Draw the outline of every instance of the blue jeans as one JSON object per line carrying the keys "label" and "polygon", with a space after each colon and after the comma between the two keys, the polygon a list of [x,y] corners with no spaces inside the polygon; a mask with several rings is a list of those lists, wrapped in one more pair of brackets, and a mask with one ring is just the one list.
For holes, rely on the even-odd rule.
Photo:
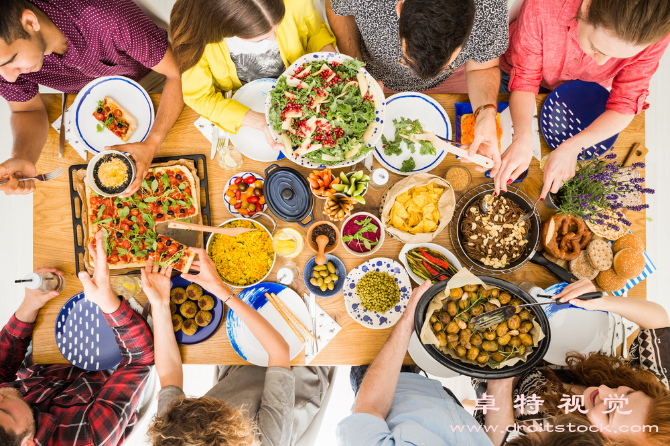
{"label": "blue jeans", "polygon": [[[510,94],[509,87],[510,75],[506,73],[500,68],[501,79],[499,91],[500,94]],[[552,92],[545,87],[539,86],[539,94],[544,94]]]}

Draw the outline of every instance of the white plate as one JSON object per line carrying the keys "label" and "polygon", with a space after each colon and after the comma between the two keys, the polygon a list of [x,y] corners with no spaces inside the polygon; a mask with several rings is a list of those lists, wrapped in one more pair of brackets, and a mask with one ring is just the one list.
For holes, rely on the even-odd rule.
{"label": "white plate", "polygon": [[[273,162],[278,160],[284,158],[283,152],[272,149],[268,143],[263,132],[247,126],[242,126],[237,133],[230,135],[230,142],[243,154],[253,160],[263,162]],[[267,97],[278,80],[265,77],[243,85],[231,98],[257,112],[265,113],[265,102]]]}
{"label": "white plate", "polygon": [[[391,259],[379,257],[369,260],[351,271],[346,277],[343,291],[347,312],[355,321],[366,327],[376,329],[380,329],[392,327],[398,321],[405,309],[409,300],[412,290],[411,282],[407,273],[402,265]],[[385,272],[395,278],[400,290],[400,300],[394,307],[382,314],[365,310],[361,305],[361,299],[356,290],[356,285],[361,278],[370,271]]]}
{"label": "white plate", "polygon": [[[565,359],[568,352],[575,351],[585,354],[600,351],[608,336],[609,316],[607,312],[586,310],[570,305],[565,306],[545,305],[542,307],[548,317],[552,336],[548,350],[543,359],[550,363],[562,366],[566,365]],[[558,295],[568,284],[564,282],[553,285],[544,291],[549,295]],[[542,303],[551,299],[538,297],[537,301]]]}
{"label": "white plate", "polygon": [[[241,172],[232,176],[229,180],[224,187],[223,194],[223,201],[229,211],[234,217],[249,218],[251,217],[240,214],[237,209],[235,209],[233,205],[230,204],[229,199],[226,194],[231,184],[233,184],[236,179],[242,175],[243,179],[251,175],[253,175],[256,179],[264,183],[264,179],[259,175],[255,173],[251,172]],[[263,210],[266,210],[267,204],[263,205]]]}
{"label": "white plate", "polygon": [[[377,142],[381,137],[384,126],[386,111],[386,99],[376,80],[363,67],[363,72],[369,85],[375,87],[379,101],[375,113],[375,120],[376,122],[373,134],[365,144],[369,147],[374,147]],[[282,76],[288,76],[293,75],[298,67],[307,62],[317,61],[336,62],[341,63],[347,60],[353,60],[350,56],[338,53],[318,52],[305,55],[298,59],[286,69]],[[328,166],[317,164],[304,157],[298,157],[284,153],[287,158],[297,164],[312,169],[322,169],[326,167],[333,169],[344,167],[356,164],[364,159],[369,153],[364,156],[358,156],[349,160],[334,165]],[[268,126],[273,137],[280,145],[282,142],[277,133],[272,127],[269,122],[268,112],[271,106],[271,99],[268,94],[265,105],[265,113]]]}
{"label": "white plate", "polygon": [[[393,140],[395,132],[394,119],[406,118],[420,121],[425,131],[430,131],[444,138],[451,139],[452,132],[450,120],[446,112],[440,104],[429,96],[420,93],[408,92],[399,93],[387,98],[386,123],[382,134],[389,140]],[[386,169],[401,175],[409,175],[422,172],[428,172],[437,167],[447,155],[445,151],[436,149],[436,155],[419,155],[418,146],[413,154],[409,151],[404,142],[400,144],[403,154],[387,156],[384,152],[381,136],[377,141],[376,146],[373,151],[375,157]],[[416,168],[408,173],[400,171],[403,161],[411,157],[415,160]]]}
{"label": "white plate", "polygon": [[431,375],[442,378],[450,378],[459,376],[460,374],[444,366],[435,360],[424,348],[416,332],[413,332],[409,344],[408,351],[412,359],[422,370]]}
{"label": "white plate", "polygon": [[439,245],[431,243],[423,243],[419,244],[404,244],[403,248],[399,254],[399,259],[402,264],[413,281],[418,284],[421,285],[424,281],[411,271],[407,262],[406,257],[407,252],[413,249],[421,247],[430,249],[438,252],[442,254],[446,257],[448,262],[458,270],[462,268],[461,264],[456,257],[451,252]]}
{"label": "white plate", "polygon": [[[265,293],[274,293],[300,321],[307,328],[310,323],[310,318],[306,307],[302,299],[292,290],[283,285],[276,283],[261,283],[245,289],[238,294],[240,298],[263,316],[284,338],[290,346],[290,359],[295,358],[302,350],[304,345],[298,338],[281,315],[267,299]],[[226,318],[227,335],[232,346],[243,359],[257,366],[267,367],[269,358],[268,354],[251,331],[242,321],[235,312],[229,309]]]}
{"label": "white plate", "polygon": [[121,76],[110,76],[96,79],[83,88],[77,96],[71,109],[74,110],[75,126],[83,143],[90,152],[96,154],[104,150],[104,146],[113,146],[125,143],[108,129],[98,132],[96,126],[100,123],[94,118],[93,113],[97,107],[97,102],[108,96],[116,101],[136,118],[138,124],[137,128],[127,143],[141,142],[145,140],[154,122],[154,109],[149,94],[136,82],[131,79]]}

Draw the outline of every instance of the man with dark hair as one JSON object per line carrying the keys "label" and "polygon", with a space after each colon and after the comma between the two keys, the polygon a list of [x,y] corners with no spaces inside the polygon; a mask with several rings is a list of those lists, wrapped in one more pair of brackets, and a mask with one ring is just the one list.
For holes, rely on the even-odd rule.
{"label": "man with dark hair", "polygon": [[47,138],[49,127],[45,105],[38,94],[38,86],[43,85],[74,95],[91,81],[102,76],[122,75],[137,81],[151,93],[163,92],[154,124],[143,142],[125,144],[121,150],[132,153],[137,165],[137,178],[123,195],[128,196],[138,189],[151,160],[183,108],[180,73],[168,42],[166,31],[159,28],[130,0],[1,0],[0,5],[0,95],[8,101],[11,109],[11,126],[14,139],[11,158],[0,164],[0,180],[9,180],[0,190],[7,194],[27,194],[34,190],[35,185],[33,180],[19,182],[19,178],[34,177],[37,172],[35,167]]}
{"label": "man with dark hair", "polygon": [[[144,320],[134,312],[125,300],[114,295],[111,289],[101,231],[96,240],[96,265],[105,265],[97,268],[92,279],[84,271],[80,275],[87,300],[98,305],[114,334],[123,360],[111,377],[108,371],[89,372],[70,365],[42,365],[33,363],[32,354],[27,355],[38,310],[59,294],[55,291],[43,294],[36,290],[26,290],[24,301],[0,333],[0,446],[28,446],[65,445],[70,446],[107,445],[114,446],[124,441],[134,428],[137,417],[135,412],[150,374],[154,356],[151,330]],[[48,272],[59,275],[64,273],[51,268],[38,268],[36,272]]]}
{"label": "man with dark hair", "polygon": [[[349,0],[326,0],[326,10],[329,24],[336,37],[339,51],[365,62],[367,70],[388,89],[395,91],[423,91],[438,88],[435,92],[468,93],[476,114],[475,137],[469,148],[470,154],[479,153],[495,161],[490,177],[496,176],[500,163],[496,125],[497,101],[500,78],[498,58],[506,50],[508,42],[508,21],[507,0],[379,0],[371,1]],[[467,87],[459,84],[459,79],[463,79],[463,70]]]}

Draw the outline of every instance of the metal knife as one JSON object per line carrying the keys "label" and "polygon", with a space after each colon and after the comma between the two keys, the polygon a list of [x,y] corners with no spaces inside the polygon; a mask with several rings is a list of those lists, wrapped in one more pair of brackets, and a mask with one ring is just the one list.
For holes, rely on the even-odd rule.
{"label": "metal knife", "polygon": [[216,154],[216,149],[218,141],[220,128],[215,124],[213,124],[212,131],[211,150],[210,159],[214,159],[214,158]]}
{"label": "metal knife", "polygon": [[59,142],[59,148],[58,155],[60,159],[64,153],[65,139],[65,124],[66,118],[65,116],[68,94],[63,92],[62,97],[62,113],[60,129]]}

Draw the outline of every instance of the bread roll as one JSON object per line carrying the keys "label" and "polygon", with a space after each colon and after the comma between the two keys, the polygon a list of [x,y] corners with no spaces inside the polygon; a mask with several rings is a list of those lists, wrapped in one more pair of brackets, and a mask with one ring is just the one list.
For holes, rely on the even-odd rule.
{"label": "bread roll", "polygon": [[613,268],[608,269],[608,270],[600,272],[596,278],[597,283],[603,290],[611,292],[621,290],[625,285],[627,280],[621,277],[616,274]]}
{"label": "bread roll", "polygon": [[612,248],[610,246],[605,240],[597,239],[599,240],[592,240],[588,245],[586,250],[589,263],[596,269],[599,271],[603,271],[608,269],[612,266],[613,256]]}
{"label": "bread roll", "polygon": [[613,267],[617,275],[626,279],[632,279],[640,275],[643,271],[645,267],[645,260],[642,251],[634,248],[623,248],[614,255]]}
{"label": "bread roll", "polygon": [[612,248],[615,254],[625,248],[634,248],[640,251],[644,252],[645,250],[644,242],[638,237],[631,233],[628,233],[613,243]]}
{"label": "bread roll", "polygon": [[581,250],[578,258],[573,260],[569,262],[569,271],[579,279],[586,279],[591,280],[595,279],[599,272],[599,270],[594,268],[587,259],[587,255],[585,250]]}

